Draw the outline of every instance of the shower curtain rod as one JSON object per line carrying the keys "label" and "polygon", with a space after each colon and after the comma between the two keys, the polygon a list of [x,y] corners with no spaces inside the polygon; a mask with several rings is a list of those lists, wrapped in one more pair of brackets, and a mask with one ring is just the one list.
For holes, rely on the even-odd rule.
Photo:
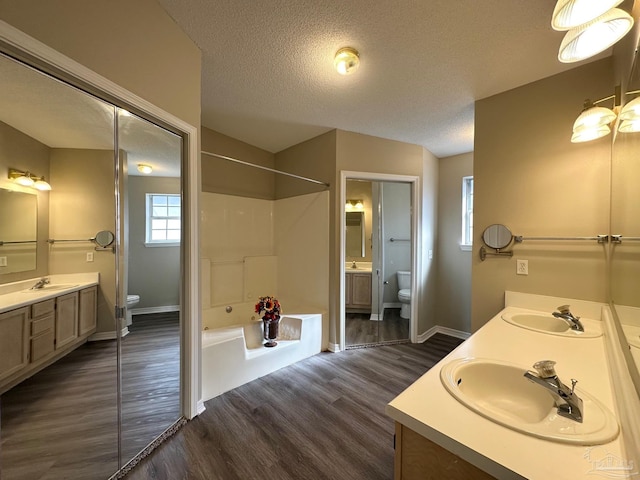
{"label": "shower curtain rod", "polygon": [[230,161],[252,167],[295,178],[317,184],[323,185],[330,188],[330,184],[317,180],[311,178],[305,177],[282,171],[263,166],[240,160],[230,157],[202,150],[201,153],[207,155]]}

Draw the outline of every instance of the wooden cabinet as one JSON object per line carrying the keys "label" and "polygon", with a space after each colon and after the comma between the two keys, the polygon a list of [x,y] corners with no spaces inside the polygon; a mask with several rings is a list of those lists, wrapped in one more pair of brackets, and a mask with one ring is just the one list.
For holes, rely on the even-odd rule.
{"label": "wooden cabinet", "polygon": [[31,333],[30,331],[31,338],[30,342],[31,346],[31,350],[30,359],[31,363],[37,362],[53,352],[55,348],[55,298],[37,303],[31,306]]}
{"label": "wooden cabinet", "polygon": [[345,307],[347,311],[371,312],[372,299],[372,277],[371,272],[347,272],[345,275]]}
{"label": "wooden cabinet", "polygon": [[97,324],[97,285],[85,289],[42,301],[0,314],[0,395],[30,376],[66,355],[86,341],[90,334],[95,332]]}
{"label": "wooden cabinet", "polygon": [[27,366],[29,361],[29,306],[0,314],[0,382],[18,372]]}
{"label": "wooden cabinet", "polygon": [[97,285],[80,291],[79,294],[79,302],[78,335],[81,336],[92,333],[96,330],[97,322]]}
{"label": "wooden cabinet", "polygon": [[57,297],[56,302],[55,329],[55,348],[57,350],[74,341],[78,336],[78,292],[74,292],[69,294]]}
{"label": "wooden cabinet", "polygon": [[495,478],[454,454],[396,421],[395,441],[394,480],[438,480],[442,479],[461,480],[491,480]]}

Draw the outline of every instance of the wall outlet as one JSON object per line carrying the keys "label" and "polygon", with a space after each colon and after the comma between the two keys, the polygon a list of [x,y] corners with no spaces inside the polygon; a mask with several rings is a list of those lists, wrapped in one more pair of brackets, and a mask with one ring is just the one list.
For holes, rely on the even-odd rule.
{"label": "wall outlet", "polygon": [[6,267],[7,265],[7,258],[6,256],[2,256],[1,258],[0,256],[0,267]]}
{"label": "wall outlet", "polygon": [[516,273],[519,275],[528,275],[528,260],[523,260],[517,259],[516,262]]}
{"label": "wall outlet", "polygon": [[86,255],[86,262],[93,262],[94,260],[94,252],[87,252]]}

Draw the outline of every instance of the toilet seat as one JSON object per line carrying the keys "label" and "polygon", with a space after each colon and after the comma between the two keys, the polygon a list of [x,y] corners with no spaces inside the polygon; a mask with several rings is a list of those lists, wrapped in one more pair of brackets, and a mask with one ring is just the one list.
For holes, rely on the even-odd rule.
{"label": "toilet seat", "polygon": [[401,302],[403,301],[410,302],[411,298],[411,290],[409,289],[402,289],[398,291],[398,297]]}
{"label": "toilet seat", "polygon": [[133,305],[139,302],[140,298],[140,296],[139,295],[135,295],[131,294],[133,295],[127,295],[127,305]]}

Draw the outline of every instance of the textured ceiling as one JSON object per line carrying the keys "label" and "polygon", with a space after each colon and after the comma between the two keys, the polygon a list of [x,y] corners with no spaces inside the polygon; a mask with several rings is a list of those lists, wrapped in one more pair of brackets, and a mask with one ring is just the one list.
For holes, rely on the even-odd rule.
{"label": "textured ceiling", "polygon": [[[561,64],[557,59],[557,51],[564,33],[551,30],[550,19],[555,0],[268,0],[158,0],[168,13],[202,50],[202,125],[272,152],[276,152],[335,128],[421,145],[440,158],[473,150],[474,101],[544,78],[576,66]],[[360,69],[350,76],[339,76],[333,68],[333,54],[342,46],[352,46],[360,52]]]}

